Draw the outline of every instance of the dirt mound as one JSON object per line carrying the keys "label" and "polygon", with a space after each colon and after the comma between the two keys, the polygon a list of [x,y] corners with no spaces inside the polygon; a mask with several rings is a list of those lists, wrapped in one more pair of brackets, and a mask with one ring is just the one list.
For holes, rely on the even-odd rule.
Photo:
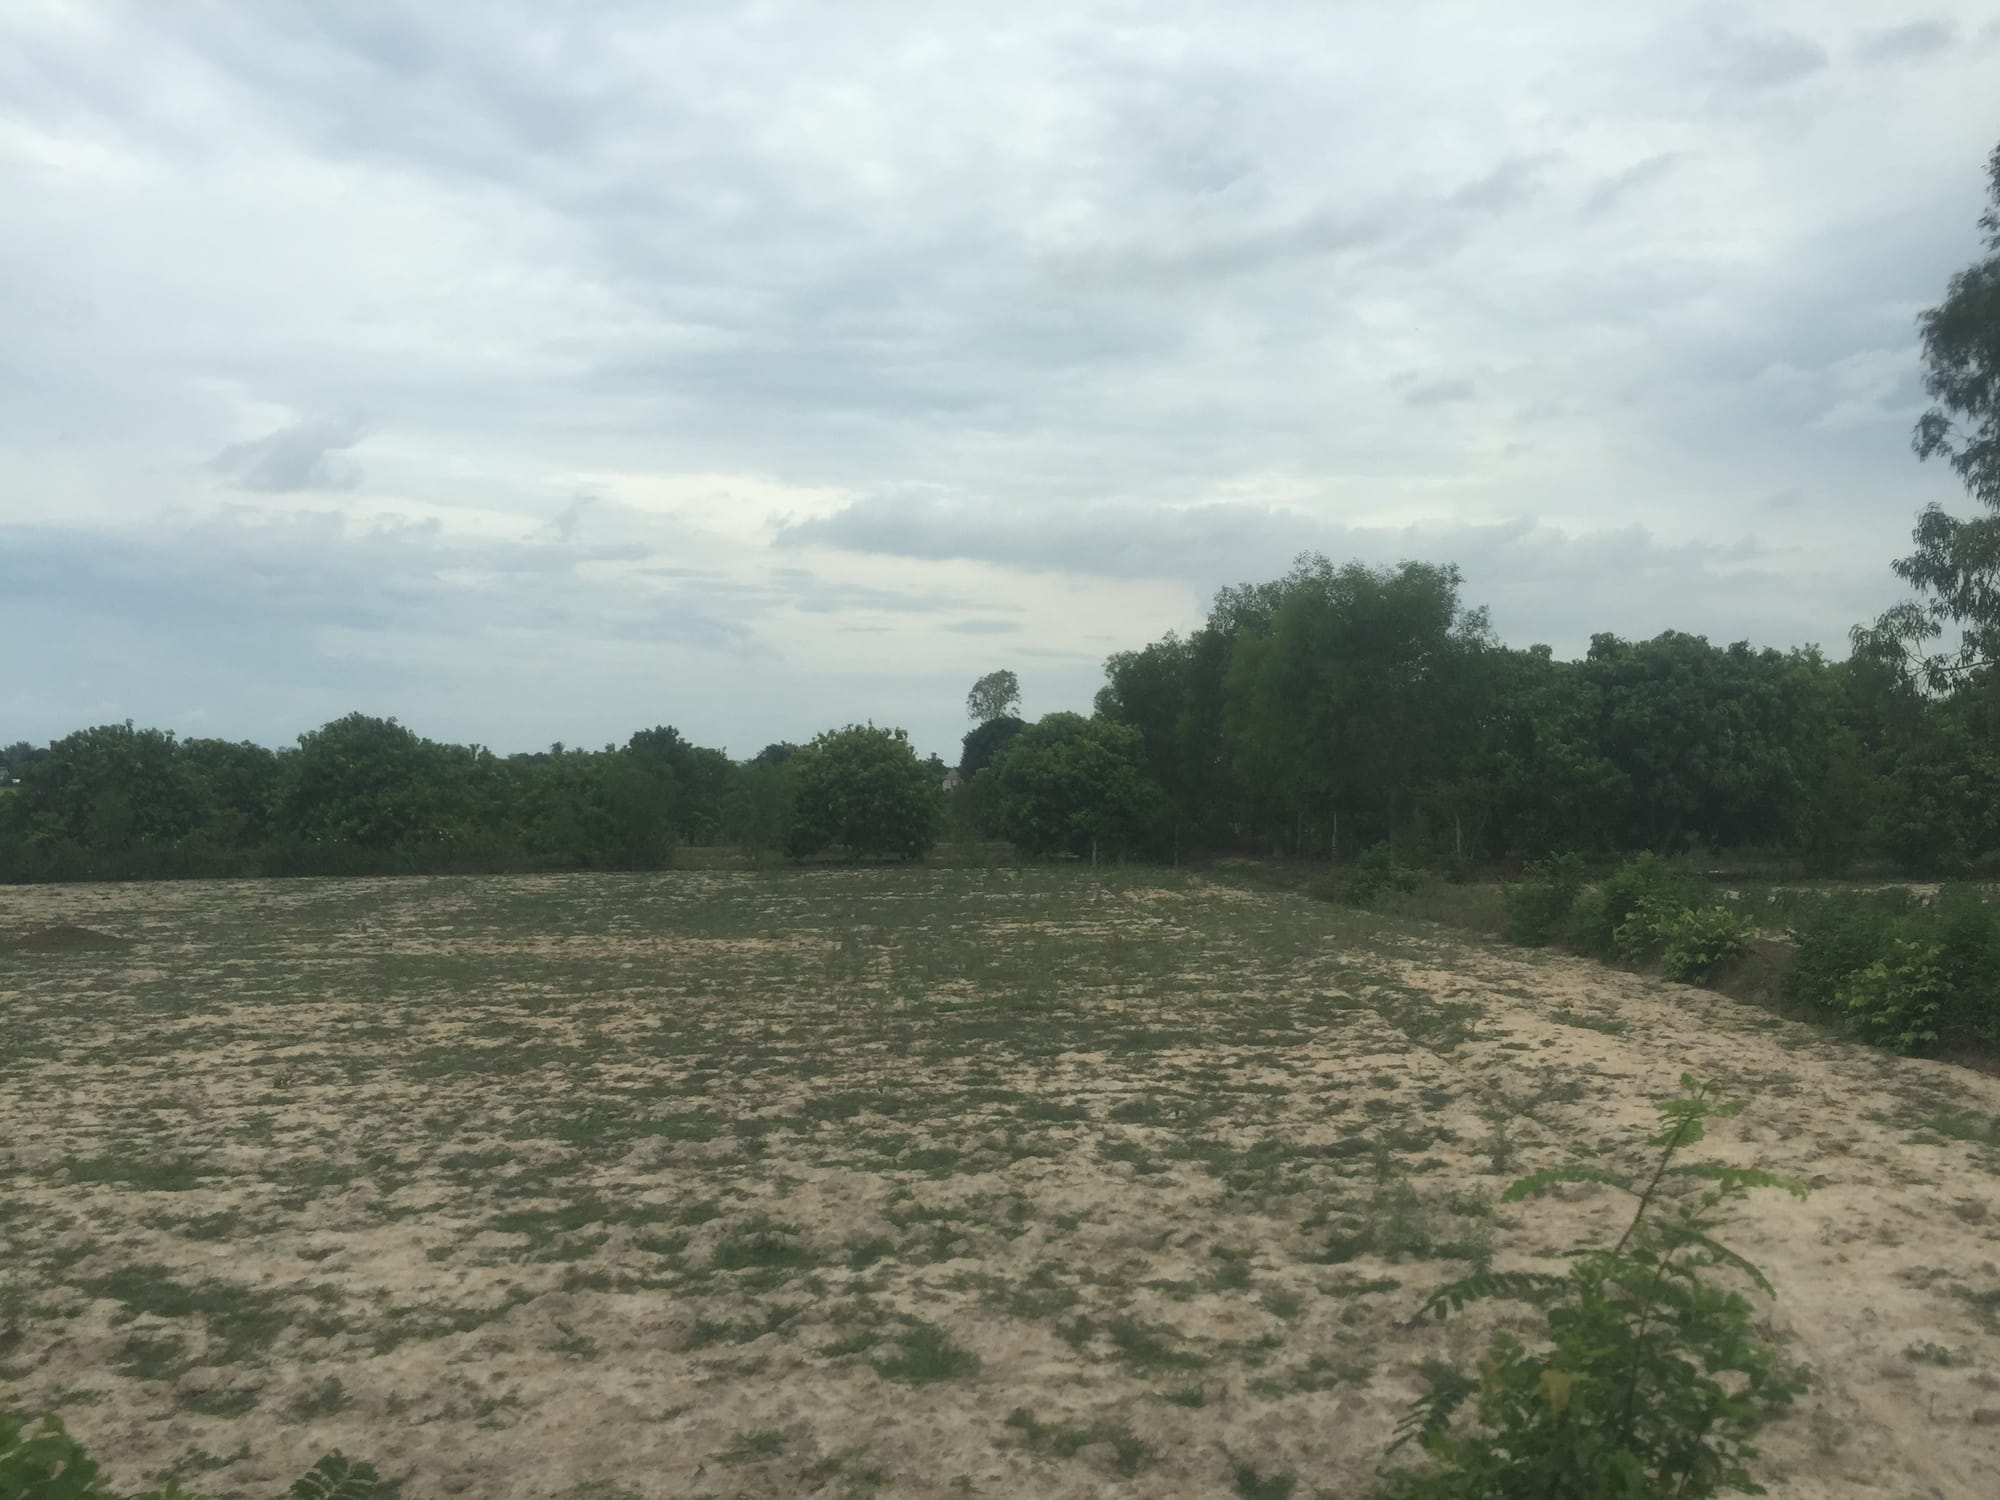
{"label": "dirt mound", "polygon": [[130,939],[72,924],[58,924],[32,930],[15,937],[0,937],[0,953],[57,954],[118,951],[132,946]]}

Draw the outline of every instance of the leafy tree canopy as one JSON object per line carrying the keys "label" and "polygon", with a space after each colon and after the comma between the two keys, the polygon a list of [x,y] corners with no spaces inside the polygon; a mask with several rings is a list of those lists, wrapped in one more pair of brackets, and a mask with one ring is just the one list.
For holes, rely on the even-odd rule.
{"label": "leafy tree canopy", "polygon": [[[1989,158],[1989,205],[1980,220],[1988,255],[1951,277],[1944,300],[1919,316],[1927,392],[1935,403],[1919,418],[1911,440],[1920,459],[1946,458],[1986,513],[1961,519],[1934,505],[1924,511],[1913,534],[1915,551],[1894,563],[1896,573],[1916,590],[1917,598],[1891,609],[1870,628],[1856,628],[1856,648],[1902,658],[1935,689],[2000,657],[2000,146]],[[1935,652],[1929,645],[1953,630],[1960,632],[1957,648]]]}
{"label": "leafy tree canopy", "polygon": [[1052,714],[1020,731],[985,774],[994,778],[994,814],[1001,832],[1025,853],[1088,855],[1098,848],[1111,853],[1150,852],[1158,848],[1169,815],[1162,792],[1144,770],[1144,744],[1139,731],[1127,725],[1065,712]]}
{"label": "leafy tree canopy", "polygon": [[786,763],[792,790],[792,817],[785,851],[799,859],[839,846],[851,854],[921,859],[935,843],[941,819],[941,794],[938,784],[901,729],[877,728],[871,724],[826,731],[800,750]]}
{"label": "leafy tree canopy", "polygon": [[1024,721],[1010,713],[981,722],[963,737],[961,758],[958,768],[961,775],[968,780],[990,765],[1001,751],[1026,727]]}
{"label": "leafy tree canopy", "polygon": [[966,704],[968,716],[976,723],[982,724],[1012,713],[1019,706],[1021,693],[1017,676],[1011,669],[1000,669],[986,674],[977,680],[967,695]]}

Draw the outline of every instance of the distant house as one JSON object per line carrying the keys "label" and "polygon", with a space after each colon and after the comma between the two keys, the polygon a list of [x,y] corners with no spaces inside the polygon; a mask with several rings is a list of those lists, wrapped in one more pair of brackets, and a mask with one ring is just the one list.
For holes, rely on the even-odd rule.
{"label": "distant house", "polygon": [[942,780],[942,788],[946,793],[955,792],[964,785],[964,778],[956,767],[948,770]]}

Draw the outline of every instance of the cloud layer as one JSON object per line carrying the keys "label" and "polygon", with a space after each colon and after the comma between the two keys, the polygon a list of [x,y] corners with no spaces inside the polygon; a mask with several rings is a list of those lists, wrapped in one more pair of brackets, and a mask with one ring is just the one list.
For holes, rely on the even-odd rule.
{"label": "cloud layer", "polygon": [[1035,711],[1086,704],[1104,654],[1195,622],[1215,586],[1278,571],[1297,551],[1458,561],[1504,637],[1578,649],[1596,629],[1830,645],[1893,594],[1887,566],[1923,502],[1956,499],[1949,474],[1916,466],[1905,441],[1921,397],[1912,318],[1973,253],[2000,33],[1975,4],[1720,6],[1413,6],[1367,13],[1272,6],[759,7],[28,4],[0,23],[0,627],[39,648],[0,684],[0,741],[118,717],[278,741],[351,706],[398,713],[426,732],[511,747],[600,740],[660,720],[742,753],[854,716],[903,723],[943,750],[972,677],[1012,664]]}

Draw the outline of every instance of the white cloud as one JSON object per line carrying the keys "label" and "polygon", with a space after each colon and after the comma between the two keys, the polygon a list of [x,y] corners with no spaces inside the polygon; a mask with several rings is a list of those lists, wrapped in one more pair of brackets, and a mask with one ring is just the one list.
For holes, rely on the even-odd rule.
{"label": "white cloud", "polygon": [[[1090,7],[639,7],[101,4],[0,12],[0,526],[30,527],[40,603],[96,622],[65,637],[47,671],[0,686],[0,719],[40,736],[117,707],[142,719],[198,705],[213,729],[286,737],[322,707],[423,705],[433,732],[531,744],[671,716],[738,745],[870,713],[950,737],[963,684],[1000,654],[1021,662],[1044,707],[1087,703],[1097,656],[1198,616],[1205,591],[1309,547],[1458,549],[1505,631],[1578,644],[1594,629],[1662,626],[1834,644],[1893,590],[1885,568],[1923,500],[1954,496],[1949,474],[1913,465],[1901,431],[1918,407],[1912,316],[1974,252],[1994,37],[1970,0],[1916,16],[1871,0],[1640,9],[1558,0],[1508,8]],[[288,585],[212,579],[175,539],[200,535],[220,559]],[[255,639],[234,657],[198,645],[207,620]]]}

